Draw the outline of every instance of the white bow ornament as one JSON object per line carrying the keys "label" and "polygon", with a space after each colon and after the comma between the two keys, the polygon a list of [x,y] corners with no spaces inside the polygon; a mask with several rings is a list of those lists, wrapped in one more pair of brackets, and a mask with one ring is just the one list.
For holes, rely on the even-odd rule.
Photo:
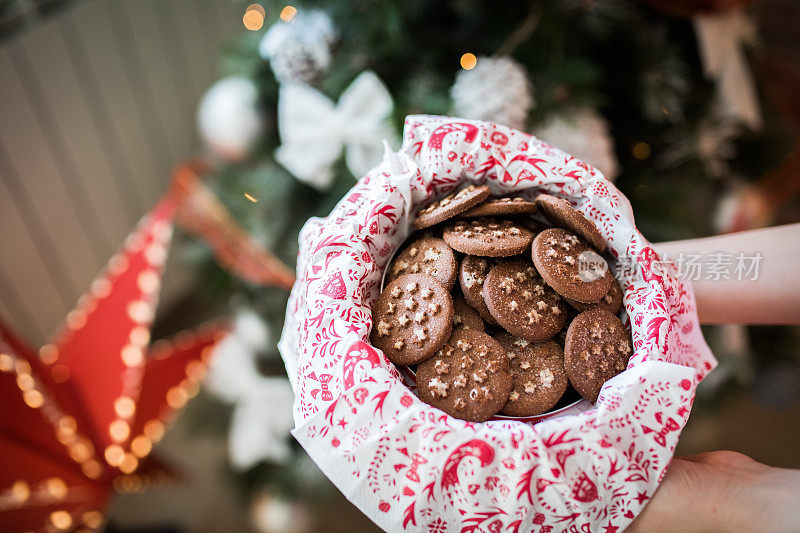
{"label": "white bow ornament", "polygon": [[233,331],[219,343],[214,352],[206,386],[221,399],[235,405],[229,430],[229,454],[232,465],[241,470],[247,469],[262,461],[285,462],[290,455],[289,432],[293,425],[292,414],[293,392],[287,379],[282,377],[267,377],[260,374],[256,366],[256,352],[267,343],[268,337],[266,326],[256,314],[246,310],[237,316]]}
{"label": "white bow ornament", "polygon": [[719,100],[717,104],[723,118],[730,118],[745,125],[756,132],[763,128],[763,119],[755,82],[744,49],[746,44],[753,44],[756,40],[756,31],[754,23],[744,10],[739,8],[719,13],[698,16],[693,19],[704,71],[706,75],[716,81],[716,89]]}
{"label": "white bow ornament", "polygon": [[391,95],[377,76],[372,71],[365,71],[357,77],[343,93],[336,104],[321,92],[308,86],[297,84],[281,84],[278,106],[279,129],[282,145],[275,151],[275,159],[294,175],[297,179],[321,191],[330,187],[334,177],[332,167],[344,148],[347,167],[353,175],[359,178],[380,161],[383,153],[382,140],[396,138],[389,120],[393,107]]}

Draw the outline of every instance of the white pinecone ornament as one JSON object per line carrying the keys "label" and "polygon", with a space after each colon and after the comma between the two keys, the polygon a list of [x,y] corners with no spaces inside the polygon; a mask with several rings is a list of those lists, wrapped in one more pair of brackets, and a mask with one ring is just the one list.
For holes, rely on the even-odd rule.
{"label": "white pinecone ornament", "polygon": [[534,105],[533,88],[525,68],[510,57],[492,57],[480,56],[474,69],[459,72],[450,91],[453,102],[453,112],[456,116],[471,119],[491,121],[518,129],[524,128],[526,117]]}
{"label": "white pinecone ornament", "polygon": [[619,165],[614,149],[614,141],[610,134],[607,121],[593,109],[588,107],[571,110],[548,119],[545,123],[538,127],[533,129],[532,134],[551,145],[569,154],[590,164],[600,170],[607,178],[612,180],[618,175]]}
{"label": "white pinecone ornament", "polygon": [[337,37],[337,33],[330,18],[325,12],[317,10],[298,13],[290,22],[278,21],[269,28],[259,44],[259,53],[262,58],[269,61],[276,79],[280,83],[296,83],[311,85],[327,70],[331,61],[331,49]]}

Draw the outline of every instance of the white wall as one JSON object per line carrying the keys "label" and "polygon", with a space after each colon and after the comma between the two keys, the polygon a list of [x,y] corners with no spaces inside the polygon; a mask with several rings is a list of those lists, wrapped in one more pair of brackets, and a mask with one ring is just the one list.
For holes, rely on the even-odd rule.
{"label": "white wall", "polygon": [[215,80],[222,44],[235,38],[242,29],[243,4],[222,0],[86,0],[75,2],[54,17],[20,31],[0,44],[0,315],[35,344],[44,343],[140,217],[165,192],[174,163],[199,152],[199,144],[194,123],[194,109],[201,93]]}

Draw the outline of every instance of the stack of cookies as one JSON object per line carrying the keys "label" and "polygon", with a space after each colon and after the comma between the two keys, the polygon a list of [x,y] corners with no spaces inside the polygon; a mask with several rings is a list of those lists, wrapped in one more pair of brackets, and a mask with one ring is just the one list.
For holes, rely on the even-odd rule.
{"label": "stack of cookies", "polygon": [[546,413],[569,393],[595,402],[603,383],[625,369],[632,350],[629,333],[617,316],[622,306],[622,291],[603,256],[605,241],[592,223],[563,199],[541,193],[533,202],[522,198],[490,198],[489,187],[470,185],[422,209],[414,222],[416,231],[388,266],[383,289],[372,311],[373,319],[371,342],[396,364],[415,368],[419,398],[459,419],[482,422],[497,414],[525,417]]}

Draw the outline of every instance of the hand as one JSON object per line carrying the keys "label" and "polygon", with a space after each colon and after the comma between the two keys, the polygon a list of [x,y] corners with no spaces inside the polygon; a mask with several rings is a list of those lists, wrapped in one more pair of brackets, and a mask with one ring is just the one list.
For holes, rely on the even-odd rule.
{"label": "hand", "polygon": [[800,471],[769,467],[759,463],[742,454],[728,451],[718,451],[673,459],[660,486],[647,506],[626,531],[634,533],[684,532],[745,532],[749,531],[800,532]]}
{"label": "hand", "polygon": [[[699,239],[669,242],[657,244],[656,248],[675,261],[682,256],[687,260],[694,256],[700,260],[701,275],[690,275],[697,304],[698,313],[701,324],[800,324],[800,282],[796,272],[800,269],[800,257],[796,244],[800,238],[800,224],[787,225]],[[742,254],[751,257],[757,256],[761,258],[749,275],[736,276],[735,259],[727,276],[716,279],[707,275],[713,257],[721,252],[734,259]],[[687,274],[692,269],[685,268]]]}

